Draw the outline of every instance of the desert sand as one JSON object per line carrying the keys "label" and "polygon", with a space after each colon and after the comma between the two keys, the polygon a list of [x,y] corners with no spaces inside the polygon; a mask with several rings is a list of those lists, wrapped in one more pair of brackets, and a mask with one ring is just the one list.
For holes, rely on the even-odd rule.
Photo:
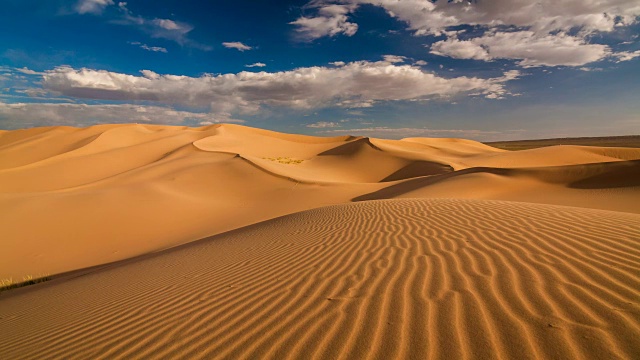
{"label": "desert sand", "polygon": [[228,124],[195,128],[130,124],[93,126],[88,128],[52,127],[0,132],[0,226],[1,232],[0,279],[51,276],[51,281],[0,292],[0,359],[294,358],[453,359],[636,359],[640,348],[640,149],[565,145],[508,152],[470,140],[422,138],[389,140],[352,136],[325,138],[280,133]]}

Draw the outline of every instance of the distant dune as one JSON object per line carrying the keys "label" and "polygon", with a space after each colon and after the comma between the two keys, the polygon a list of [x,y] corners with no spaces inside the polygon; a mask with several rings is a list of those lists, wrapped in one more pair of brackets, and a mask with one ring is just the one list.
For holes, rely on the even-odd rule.
{"label": "distant dune", "polygon": [[389,140],[352,136],[325,138],[288,134],[226,124],[197,128],[142,125],[104,125],[87,128],[54,127],[0,132],[1,279],[49,275],[53,280],[0,293],[0,359],[263,358],[391,358],[634,359],[640,352],[640,167],[640,148],[563,145],[510,152],[470,140],[419,138]]}
{"label": "distant dune", "polygon": [[627,136],[592,137],[564,138],[528,140],[491,142],[487,142],[488,145],[508,150],[521,150],[558,145],[576,145],[589,146],[612,147],[627,147],[640,148],[640,135],[631,135]]}

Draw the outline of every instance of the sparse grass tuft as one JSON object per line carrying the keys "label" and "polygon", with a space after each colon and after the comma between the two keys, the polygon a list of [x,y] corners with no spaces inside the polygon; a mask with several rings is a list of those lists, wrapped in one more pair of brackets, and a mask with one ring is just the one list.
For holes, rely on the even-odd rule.
{"label": "sparse grass tuft", "polygon": [[304,160],[290,158],[288,157],[278,157],[276,158],[266,157],[262,159],[264,159],[284,164],[290,164],[297,165],[303,162]]}
{"label": "sparse grass tuft", "polygon": [[24,276],[22,281],[18,282],[14,281],[13,278],[0,279],[0,292],[31,285],[51,280],[51,278],[47,275],[42,276],[35,278],[31,275]]}

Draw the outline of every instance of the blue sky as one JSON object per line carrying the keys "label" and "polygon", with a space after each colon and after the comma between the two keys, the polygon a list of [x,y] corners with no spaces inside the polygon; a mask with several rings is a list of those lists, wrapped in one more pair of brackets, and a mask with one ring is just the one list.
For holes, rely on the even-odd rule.
{"label": "blue sky", "polygon": [[231,122],[281,131],[325,136],[351,134],[390,138],[415,136],[454,137],[490,140],[640,134],[640,4],[635,0],[491,0],[402,0],[203,1],[187,0],[126,1],[108,0],[4,0],[0,20],[0,130],[55,125],[86,126],[95,124],[129,122],[198,126],[221,122]]}

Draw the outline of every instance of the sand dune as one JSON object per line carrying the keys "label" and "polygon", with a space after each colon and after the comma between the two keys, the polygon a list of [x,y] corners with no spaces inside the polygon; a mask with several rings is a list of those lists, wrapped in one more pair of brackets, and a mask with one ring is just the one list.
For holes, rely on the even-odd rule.
{"label": "sand dune", "polygon": [[216,125],[199,128],[139,125],[101,125],[88,128],[56,127],[0,132],[0,208],[6,211],[0,219],[5,249],[0,255],[0,277],[20,278],[25,275],[53,274],[124,259],[177,245],[261,221],[304,210],[353,201],[407,197],[445,197],[524,201],[632,212],[640,212],[639,169],[640,149],[565,146],[510,152],[468,140],[415,138],[397,141],[347,136],[324,138],[286,134],[234,125]]}
{"label": "sand dune", "polygon": [[455,358],[564,359],[634,359],[640,351],[640,243],[640,215],[589,209],[495,201],[448,199],[407,199],[364,202],[327,207],[286,216],[173,249],[85,273],[73,273],[41,285],[14,290],[0,297],[0,357],[13,359],[214,358],[379,358],[451,359]]}
{"label": "sand dune", "polygon": [[351,136],[324,138],[280,133],[228,124],[195,128],[131,124],[93,126],[88,128],[56,127],[0,132],[0,226],[1,232],[0,279],[49,274],[54,280],[0,293],[0,359],[143,358],[494,358],[632,358],[640,352],[640,149],[561,146],[510,152],[469,140],[418,138],[390,140]]}

